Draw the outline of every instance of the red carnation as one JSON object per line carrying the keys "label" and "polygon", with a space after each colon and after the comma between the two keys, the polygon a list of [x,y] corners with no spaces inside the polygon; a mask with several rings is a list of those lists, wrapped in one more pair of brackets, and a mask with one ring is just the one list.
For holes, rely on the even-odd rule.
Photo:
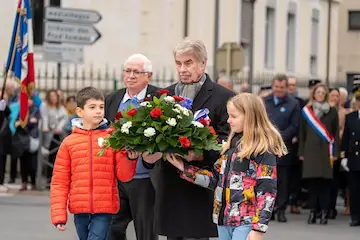
{"label": "red carnation", "polygon": [[150,116],[154,118],[158,118],[158,117],[162,116],[162,110],[159,108],[158,107],[154,108],[150,113]]}
{"label": "red carnation", "polygon": [[160,89],[162,90],[158,90],[158,93],[160,96],[164,94],[169,95],[170,93],[170,91],[165,89]]}
{"label": "red carnation", "polygon": [[128,111],[127,114],[128,116],[132,117],[136,114],[137,110],[136,109],[132,109]]}
{"label": "red carnation", "polygon": [[121,119],[123,117],[121,112],[117,112],[115,117],[115,121],[117,121]]}
{"label": "red carnation", "polygon": [[179,96],[173,96],[173,97],[176,101],[180,102],[184,100],[184,98]]}
{"label": "red carnation", "polygon": [[211,134],[214,135],[216,135],[216,131],[215,130],[212,126],[208,126],[209,129]]}
{"label": "red carnation", "polygon": [[186,148],[185,149],[189,148],[191,144],[190,140],[186,137],[179,137],[179,141],[181,144],[182,148]]}
{"label": "red carnation", "polygon": [[209,122],[203,118],[202,118],[198,121],[205,126],[208,126],[209,124]]}
{"label": "red carnation", "polygon": [[146,97],[145,96],[144,101],[150,101],[150,98]]}

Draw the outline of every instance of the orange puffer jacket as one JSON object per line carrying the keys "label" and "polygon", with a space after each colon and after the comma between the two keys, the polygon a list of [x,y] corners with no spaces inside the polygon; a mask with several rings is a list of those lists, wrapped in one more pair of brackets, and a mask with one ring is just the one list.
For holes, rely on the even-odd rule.
{"label": "orange puffer jacket", "polygon": [[109,135],[107,130],[83,130],[79,128],[73,128],[73,133],[64,139],[58,151],[53,172],[50,194],[50,203],[52,223],[55,225],[60,224],[66,224],[67,220],[67,204],[68,202],[70,212],[74,214],[83,213],[105,213],[114,214],[118,212],[120,205],[116,177],[122,182],[126,182],[131,180],[135,174],[137,160],[132,161],[127,158],[126,151],[116,152],[108,148],[100,158],[98,154],[102,147],[103,139]]}

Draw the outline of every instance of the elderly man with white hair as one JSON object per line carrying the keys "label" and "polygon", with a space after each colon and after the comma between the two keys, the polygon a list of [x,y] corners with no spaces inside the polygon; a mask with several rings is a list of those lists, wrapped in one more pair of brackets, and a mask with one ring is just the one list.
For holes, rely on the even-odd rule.
{"label": "elderly man with white hair", "polygon": [[[144,167],[142,159],[139,159],[137,164],[135,177],[132,181],[124,183],[118,182],[121,210],[114,216],[112,225],[110,230],[109,239],[116,240],[126,240],[126,230],[129,222],[134,221],[136,235],[138,240],[154,240],[158,238],[153,230],[154,222],[154,199],[155,195],[153,186],[150,180],[148,169]],[[118,90],[105,98],[105,116],[109,121],[114,121],[117,112],[124,110],[131,104],[136,105],[145,98],[149,98],[157,93],[158,88],[149,84],[152,76],[152,65],[148,58],[141,54],[134,54],[127,59],[124,66],[123,72],[125,88]],[[143,157],[150,159],[163,154],[147,155],[143,153]]]}
{"label": "elderly man with white hair", "polygon": [[[213,199],[213,192],[201,187],[191,184],[180,178],[179,172],[167,161],[159,160],[156,167],[158,178],[156,182],[155,213],[155,232],[172,240],[197,239],[206,239],[217,236],[216,225],[212,222]],[[227,102],[235,93],[213,82],[205,72],[207,60],[207,55],[205,46],[203,42],[194,40],[183,40],[176,47],[173,53],[179,80],[179,82],[167,88],[174,95],[178,95],[187,97],[193,100],[192,111],[194,112],[198,110],[208,108],[211,121],[211,126],[213,126],[220,140],[226,140],[229,133],[229,127],[227,123],[228,114],[226,108]],[[211,169],[220,155],[216,152],[204,152],[202,156],[197,156],[191,151],[184,158],[185,161],[190,161],[197,166]],[[150,167],[155,162],[144,159],[150,165],[144,165]]]}

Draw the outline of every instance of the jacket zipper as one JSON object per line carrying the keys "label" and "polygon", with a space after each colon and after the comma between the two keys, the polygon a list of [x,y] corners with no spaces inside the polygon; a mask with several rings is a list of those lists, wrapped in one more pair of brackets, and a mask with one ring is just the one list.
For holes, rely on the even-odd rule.
{"label": "jacket zipper", "polygon": [[93,164],[92,159],[93,161],[92,157],[93,159],[92,152],[92,133],[90,129],[89,133],[90,139],[90,211],[93,215],[94,210],[93,212]]}
{"label": "jacket zipper", "polygon": [[218,225],[224,225],[224,215],[226,204],[227,204],[226,199],[226,190],[228,186],[227,176],[229,172],[230,166],[232,159],[231,157],[232,153],[231,153],[228,158],[226,164],[223,176],[224,179],[225,177],[224,183],[222,197],[222,201],[221,208],[219,214],[218,221]]}

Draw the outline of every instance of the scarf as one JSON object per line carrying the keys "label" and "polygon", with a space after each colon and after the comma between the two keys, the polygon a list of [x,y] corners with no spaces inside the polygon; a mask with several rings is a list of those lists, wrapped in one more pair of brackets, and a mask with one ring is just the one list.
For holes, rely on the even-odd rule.
{"label": "scarf", "polygon": [[327,114],[330,110],[330,105],[326,102],[320,103],[316,101],[314,101],[312,105],[313,109],[313,111],[316,117],[319,119],[325,114]]}
{"label": "scarf", "polygon": [[203,74],[198,82],[188,83],[187,84],[183,83],[180,81],[176,84],[175,89],[175,95],[186,97],[192,99],[190,100],[194,100],[196,96],[200,90],[202,86],[206,80],[206,76],[207,75]]}

